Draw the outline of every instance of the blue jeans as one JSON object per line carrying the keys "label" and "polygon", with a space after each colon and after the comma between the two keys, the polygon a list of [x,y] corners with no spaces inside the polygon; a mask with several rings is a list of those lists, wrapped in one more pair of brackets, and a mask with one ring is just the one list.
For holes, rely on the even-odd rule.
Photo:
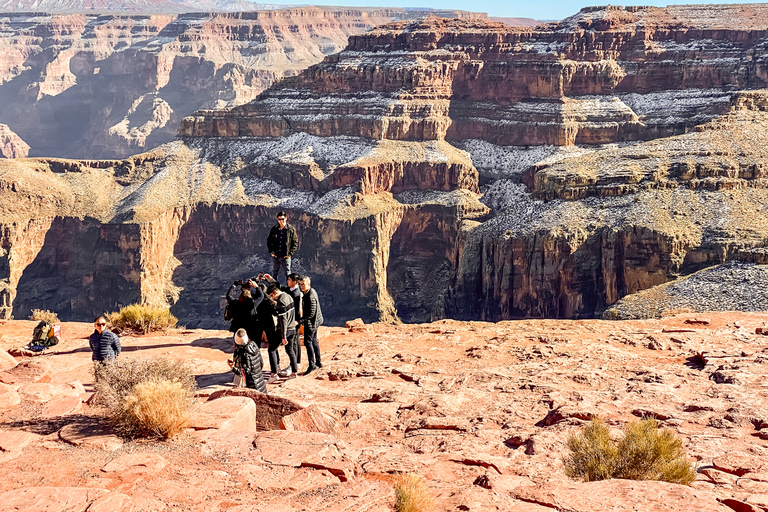
{"label": "blue jeans", "polygon": [[277,282],[278,278],[278,274],[281,268],[283,268],[285,272],[286,280],[287,282],[287,277],[291,272],[291,257],[286,258],[272,257],[273,267],[273,271],[272,276]]}

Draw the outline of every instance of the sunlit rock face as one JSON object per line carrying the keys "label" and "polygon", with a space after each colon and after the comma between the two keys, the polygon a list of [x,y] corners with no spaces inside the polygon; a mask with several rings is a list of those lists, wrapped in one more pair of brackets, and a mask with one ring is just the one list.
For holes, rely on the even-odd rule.
{"label": "sunlit rock face", "polygon": [[[170,305],[186,325],[221,326],[222,296],[229,282],[270,269],[264,241],[277,211],[285,209],[300,235],[295,269],[312,277],[331,323],[356,315],[367,319],[426,321],[446,317],[493,320],[524,317],[591,318],[625,296],[746,254],[756,254],[768,238],[765,185],[767,104],[765,56],[768,6],[726,6],[586,9],[561,22],[531,28],[511,27],[481,19],[425,19],[392,23],[350,38],[346,48],[234,108],[200,110],[180,121],[176,140],[134,157],[101,161],[19,160],[0,163],[6,271],[3,300],[5,314],[21,314],[43,303],[73,318],[133,300]],[[68,285],[49,286],[51,275]]]}

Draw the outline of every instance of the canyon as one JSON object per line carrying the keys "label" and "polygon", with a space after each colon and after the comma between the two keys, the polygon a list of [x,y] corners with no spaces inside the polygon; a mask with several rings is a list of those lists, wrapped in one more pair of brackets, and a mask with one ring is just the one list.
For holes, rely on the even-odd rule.
{"label": "canyon", "polygon": [[[254,10],[268,5],[251,4],[247,12],[189,12],[181,3],[165,0],[153,10],[151,1],[138,3],[133,8],[119,9],[108,3],[91,2],[81,9],[68,2],[70,12],[51,5],[52,14],[45,14],[45,2],[26,7],[27,12],[0,12],[0,122],[8,126],[0,131],[4,157],[33,156],[98,159],[121,158],[156,147],[174,137],[180,120],[201,108],[226,108],[246,103],[278,80],[295,74],[345,47],[349,36],[392,20],[417,17],[430,13],[445,16],[484,16],[480,14],[437,10],[298,7],[278,10]],[[196,10],[218,11],[213,5]]]}
{"label": "canyon", "polygon": [[222,327],[223,293],[231,282],[269,269],[264,240],[278,210],[286,211],[301,240],[294,267],[311,276],[332,324],[357,315],[365,320],[424,322],[445,318],[494,321],[525,317],[582,318],[598,317],[623,297],[732,260],[755,262],[768,237],[765,182],[768,61],[768,6],[752,5],[586,8],[564,21],[532,27],[512,27],[481,18],[425,18],[393,22],[350,37],[344,50],[276,83],[247,103],[224,109],[202,109],[179,121],[177,138],[139,155],[106,160],[20,159],[0,161],[0,315],[24,318],[32,308],[52,309],[66,319],[80,319],[133,302],[168,305],[187,327]]}

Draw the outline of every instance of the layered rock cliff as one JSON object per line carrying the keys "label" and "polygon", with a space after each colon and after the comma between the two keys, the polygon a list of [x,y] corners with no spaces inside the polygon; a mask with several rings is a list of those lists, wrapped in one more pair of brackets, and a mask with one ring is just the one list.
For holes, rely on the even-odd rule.
{"label": "layered rock cliff", "polygon": [[301,235],[295,268],[312,276],[331,321],[354,316],[419,322],[444,317],[493,320],[522,317],[592,317],[625,296],[764,246],[768,229],[763,210],[768,204],[764,175],[768,93],[757,89],[767,85],[768,6],[749,5],[586,9],[565,21],[532,29],[510,27],[488,21],[428,19],[390,24],[351,38],[346,49],[294,77],[283,80],[247,104],[227,110],[202,110],[180,122],[177,140],[127,160],[101,161],[30,160],[1,163],[0,180],[5,274],[4,311],[20,315],[42,305],[74,317],[137,300],[169,304],[187,325],[215,325],[222,310],[221,296],[229,282],[267,268],[265,237],[278,210],[286,210]]}
{"label": "layered rock cliff", "polygon": [[[170,0],[164,2],[177,7],[154,15],[77,14],[9,13],[0,16],[0,120],[29,145],[31,156],[74,158],[123,158],[162,144],[174,136],[181,119],[201,108],[227,108],[245,103],[283,77],[293,75],[346,46],[348,37],[389,21],[423,15],[426,11],[399,9],[371,9],[306,7],[271,11],[173,14],[183,7]],[[439,10],[440,15],[465,17],[483,15]],[[122,10],[103,5],[109,13]],[[87,10],[99,7],[94,1]]]}

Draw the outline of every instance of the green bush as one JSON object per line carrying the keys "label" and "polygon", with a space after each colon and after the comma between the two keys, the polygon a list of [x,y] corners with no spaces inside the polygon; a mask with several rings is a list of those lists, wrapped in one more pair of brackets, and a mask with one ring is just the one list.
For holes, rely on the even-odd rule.
{"label": "green bush", "polygon": [[123,308],[118,312],[110,313],[106,315],[109,323],[114,331],[120,333],[132,331],[141,334],[156,331],[163,331],[176,326],[178,319],[171,314],[168,308],[136,304],[132,304]]}
{"label": "green bush", "polygon": [[107,419],[118,433],[126,437],[154,437],[166,439],[182,431],[186,426],[194,408],[196,383],[189,367],[180,362],[164,358],[154,359],[119,359],[110,363],[96,364],[94,370],[96,395],[92,404],[103,408]]}
{"label": "green bush", "polygon": [[695,480],[696,472],[686,457],[680,440],[668,429],[659,429],[655,418],[628,423],[620,440],[613,440],[606,425],[600,419],[595,419],[578,433],[570,436],[567,442],[569,453],[563,460],[565,471],[569,477],[581,478],[585,481],[592,481],[616,478],[638,480],[655,480],[688,485]]}

